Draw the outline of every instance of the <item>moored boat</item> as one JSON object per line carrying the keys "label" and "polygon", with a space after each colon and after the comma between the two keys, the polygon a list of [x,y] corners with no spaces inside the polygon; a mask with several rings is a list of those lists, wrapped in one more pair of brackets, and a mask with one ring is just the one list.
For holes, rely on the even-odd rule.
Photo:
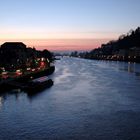
{"label": "moored boat", "polygon": [[45,90],[45,89],[50,87],[54,84],[53,83],[52,79],[50,79],[46,76],[42,77],[39,78],[35,79],[34,79],[28,83],[26,87],[24,89],[26,92],[30,94],[39,92]]}

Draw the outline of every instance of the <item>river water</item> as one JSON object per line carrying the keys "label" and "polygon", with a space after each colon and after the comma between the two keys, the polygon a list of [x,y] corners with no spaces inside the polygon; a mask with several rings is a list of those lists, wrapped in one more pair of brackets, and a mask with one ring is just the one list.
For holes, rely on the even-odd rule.
{"label": "river water", "polygon": [[29,97],[26,93],[22,92],[16,93],[18,92],[5,93],[4,95],[0,95],[0,140],[64,140],[140,140],[140,64],[121,62],[99,61],[65,57],[55,62],[56,69],[55,73],[51,77],[54,82],[54,86],[38,94]]}

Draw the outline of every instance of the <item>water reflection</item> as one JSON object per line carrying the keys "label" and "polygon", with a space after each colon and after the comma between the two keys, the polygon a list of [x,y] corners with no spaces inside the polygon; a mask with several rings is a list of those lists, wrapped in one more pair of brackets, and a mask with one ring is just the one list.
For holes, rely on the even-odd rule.
{"label": "water reflection", "polygon": [[128,62],[128,72],[131,73],[135,73],[135,63]]}
{"label": "water reflection", "polygon": [[41,92],[37,92],[33,94],[26,93],[24,94],[27,94],[27,99],[28,97],[29,101],[35,100],[36,98],[41,97],[43,93],[47,92],[49,89],[47,89]]}
{"label": "water reflection", "polygon": [[18,89],[14,90],[13,90],[10,92],[0,93],[0,110],[1,110],[4,104],[9,97],[12,97],[13,100],[14,98],[16,102],[20,100],[18,99],[22,96],[21,95],[25,94],[26,95],[25,93]]}
{"label": "water reflection", "polygon": [[133,73],[137,76],[140,76],[140,64],[138,64],[134,62],[135,63],[131,62],[127,62],[129,63],[122,62],[121,64],[120,62],[119,69],[119,70],[123,71],[127,71],[129,73]]}
{"label": "water reflection", "polygon": [[54,82],[54,86],[39,93],[31,96],[23,92],[16,93],[16,91],[2,95],[0,95],[0,117],[2,121],[0,121],[0,139],[10,139],[10,138],[23,140],[28,139],[59,139],[63,140],[68,139],[70,140],[75,139],[79,140],[86,139],[106,139],[117,140],[121,139],[126,140],[131,138],[137,140],[135,139],[140,139],[139,129],[140,131],[140,93],[139,95],[140,87],[140,79],[135,77],[140,75],[140,65],[135,63],[114,62],[106,61],[98,61],[73,58],[64,58],[56,62],[56,72],[51,76]]}
{"label": "water reflection", "polygon": [[0,110],[1,110],[3,103],[3,98],[4,97],[0,96]]}

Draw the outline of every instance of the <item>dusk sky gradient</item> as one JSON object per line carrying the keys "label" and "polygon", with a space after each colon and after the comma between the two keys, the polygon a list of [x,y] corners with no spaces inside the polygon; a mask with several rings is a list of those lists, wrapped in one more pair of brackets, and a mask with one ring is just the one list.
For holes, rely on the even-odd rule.
{"label": "dusk sky gradient", "polygon": [[92,49],[96,47],[100,47],[101,44],[113,39],[117,39],[121,34],[127,33],[130,29],[134,29],[140,26],[140,0],[0,0],[0,6],[1,4],[0,13],[0,44],[6,41],[22,41],[26,44],[30,46],[34,46],[38,49],[63,50],[88,50]]}

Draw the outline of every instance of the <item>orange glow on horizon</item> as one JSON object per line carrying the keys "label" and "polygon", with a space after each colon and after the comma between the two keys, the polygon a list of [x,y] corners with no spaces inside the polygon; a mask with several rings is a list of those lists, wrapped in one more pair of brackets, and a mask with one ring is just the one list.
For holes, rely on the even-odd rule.
{"label": "orange glow on horizon", "polygon": [[47,50],[54,51],[65,51],[82,50],[91,50],[93,49],[101,46],[101,44],[106,43],[110,40],[112,39],[39,39],[37,40],[33,39],[29,40],[25,39],[19,40],[12,39],[10,40],[0,40],[0,44],[3,44],[5,42],[9,42],[13,41],[18,42],[22,42],[26,44],[28,48],[29,47],[34,47],[38,50],[49,49]]}

